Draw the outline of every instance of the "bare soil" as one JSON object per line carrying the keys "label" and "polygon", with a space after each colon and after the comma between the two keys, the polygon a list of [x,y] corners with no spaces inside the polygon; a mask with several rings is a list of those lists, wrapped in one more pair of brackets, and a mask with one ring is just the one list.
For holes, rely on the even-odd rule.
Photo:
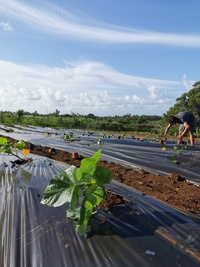
{"label": "bare soil", "polygon": [[[143,194],[145,194],[167,203],[167,204],[185,212],[188,212],[198,216],[200,216],[200,188],[192,183],[188,182],[184,179],[178,174],[172,173],[166,176],[150,173],[144,170],[136,170],[119,165],[112,162],[100,161],[98,164],[105,167],[111,171],[113,179],[132,187],[138,190]],[[35,144],[33,149],[31,149],[31,153],[38,155],[43,156],[59,161],[72,165],[79,167],[81,162],[82,157],[81,156],[77,159],[72,159],[72,153],[56,149],[53,150],[49,147],[35,146]],[[113,205],[122,203],[127,201],[121,196],[119,196],[113,192],[109,192],[108,201],[109,205]],[[16,140],[6,137],[13,142]],[[105,206],[105,202],[103,205]]]}

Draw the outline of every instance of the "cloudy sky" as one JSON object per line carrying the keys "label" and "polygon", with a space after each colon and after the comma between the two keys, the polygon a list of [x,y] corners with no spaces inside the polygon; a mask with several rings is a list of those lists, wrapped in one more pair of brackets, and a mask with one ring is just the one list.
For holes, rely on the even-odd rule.
{"label": "cloudy sky", "polygon": [[42,114],[50,113],[58,109],[61,114],[69,114],[73,112],[85,115],[92,113],[100,116],[131,115],[162,115],[175,103],[175,99],[190,89],[195,82],[200,80],[200,30],[199,26],[200,16],[200,0],[170,0],[166,1],[154,0],[100,0],[72,0],[0,0],[0,110],[16,111],[20,109],[31,112],[37,111]]}

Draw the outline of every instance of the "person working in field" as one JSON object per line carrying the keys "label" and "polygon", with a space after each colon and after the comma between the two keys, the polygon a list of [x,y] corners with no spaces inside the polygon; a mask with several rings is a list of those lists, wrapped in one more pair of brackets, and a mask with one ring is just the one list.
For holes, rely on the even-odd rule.
{"label": "person working in field", "polygon": [[164,135],[165,139],[168,132],[172,125],[179,124],[180,124],[179,128],[178,143],[179,144],[183,143],[182,142],[183,136],[188,133],[189,133],[190,141],[190,145],[193,146],[194,144],[195,139],[194,137],[194,133],[196,130],[196,124],[195,117],[192,113],[187,111],[182,111],[184,112],[180,112],[175,115],[169,117],[168,120],[169,123],[165,130]]}

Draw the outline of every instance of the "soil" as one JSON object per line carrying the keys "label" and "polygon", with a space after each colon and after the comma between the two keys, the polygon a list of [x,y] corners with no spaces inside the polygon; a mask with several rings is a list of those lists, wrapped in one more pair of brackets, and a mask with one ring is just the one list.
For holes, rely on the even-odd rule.
{"label": "soil", "polygon": [[[151,196],[166,203],[171,206],[184,212],[191,213],[195,215],[200,216],[200,187],[190,182],[188,182],[184,179],[178,174],[172,173],[167,176],[156,174],[150,173],[144,170],[136,170],[119,165],[112,162],[100,161],[99,165],[103,166],[111,171],[113,179],[132,187],[138,190],[143,194]],[[82,157],[75,158],[77,159],[72,158],[72,153],[56,149],[52,149],[49,147],[44,147],[35,145],[31,149],[31,153],[34,154],[47,157],[62,162],[79,167],[81,162]],[[127,202],[124,198],[110,191],[108,195],[108,201],[103,203],[103,207],[106,208],[111,205],[116,205]],[[7,137],[5,137],[13,142],[17,142],[14,139]]]}

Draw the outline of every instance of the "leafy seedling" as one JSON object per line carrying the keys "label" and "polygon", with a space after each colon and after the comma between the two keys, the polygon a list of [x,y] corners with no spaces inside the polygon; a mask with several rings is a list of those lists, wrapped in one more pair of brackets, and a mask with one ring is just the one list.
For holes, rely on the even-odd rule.
{"label": "leafy seedling", "polygon": [[97,143],[99,145],[103,144],[102,143],[102,142],[101,138],[98,138]]}
{"label": "leafy seedling", "polygon": [[179,151],[175,154],[172,154],[171,156],[172,160],[175,164],[180,165],[180,161],[177,160],[177,157],[181,155],[183,155],[185,149],[186,151],[187,147],[187,146],[183,144],[181,146],[180,144],[180,150],[178,150],[179,147],[177,146],[173,146],[174,151],[178,151],[177,150]]}
{"label": "leafy seedling", "polygon": [[177,155],[173,154],[171,154],[172,162],[178,165],[180,165],[180,163],[177,159]]}
{"label": "leafy seedling", "polygon": [[13,144],[8,139],[4,137],[0,137],[0,153],[1,153],[5,152],[4,153],[13,155],[20,159],[23,159],[18,155],[18,151],[20,150],[23,150],[24,149],[26,145],[24,140],[21,140]]}
{"label": "leafy seedling", "polygon": [[68,202],[67,218],[71,219],[76,225],[76,231],[81,235],[85,233],[90,219],[93,214],[97,212],[101,203],[106,197],[107,193],[106,184],[110,183],[112,179],[111,172],[105,168],[101,166],[96,166],[100,158],[101,153],[101,149],[95,153],[92,157],[83,159],[79,168],[72,166],[67,169],[63,172],[56,175],[51,179],[48,185],[43,193],[43,197],[41,203],[49,206],[58,207]]}

